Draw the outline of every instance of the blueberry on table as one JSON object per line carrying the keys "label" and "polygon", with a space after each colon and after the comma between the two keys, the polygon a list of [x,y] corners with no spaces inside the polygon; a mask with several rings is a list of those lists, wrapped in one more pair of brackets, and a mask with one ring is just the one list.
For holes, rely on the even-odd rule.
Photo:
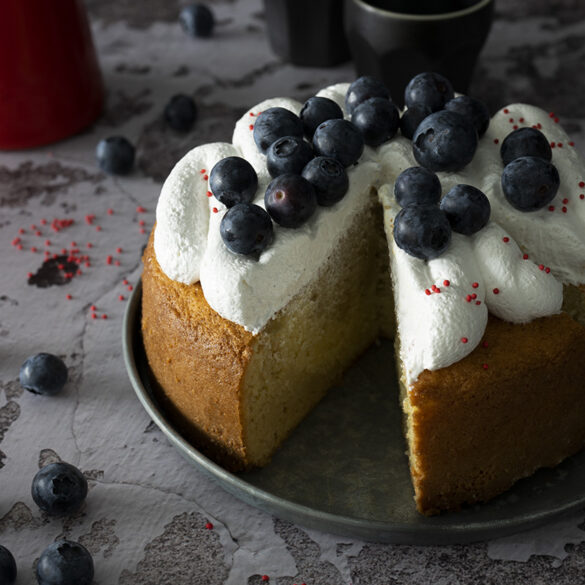
{"label": "blueberry on table", "polygon": [[529,127],[524,127],[513,131],[504,139],[500,148],[500,153],[504,166],[516,159],[522,156],[532,156],[541,158],[551,162],[552,156],[552,149],[546,137],[540,130]]}
{"label": "blueberry on table", "polygon": [[485,134],[490,122],[490,117],[488,108],[483,102],[470,96],[462,95],[449,100],[445,105],[445,109],[451,111],[458,113],[469,119],[476,129],[480,138]]}
{"label": "blueberry on table", "polygon": [[486,225],[490,217],[491,209],[489,200],[483,192],[473,186],[464,184],[458,184],[449,190],[442,199],[440,203],[440,207],[446,214],[453,231],[459,233],[466,235],[471,235],[477,232]]}
{"label": "blueberry on table", "polygon": [[453,99],[454,95],[454,91],[450,81],[442,75],[434,72],[425,72],[417,75],[410,80],[405,89],[404,97],[405,105],[409,108],[415,104],[421,104],[427,106],[434,112],[441,110],[449,100]]}
{"label": "blueberry on table", "polygon": [[331,99],[319,96],[313,96],[306,101],[301,110],[299,116],[303,124],[304,133],[307,138],[312,139],[315,130],[320,124],[330,119],[343,118],[343,113],[338,104]]}
{"label": "blueberry on table", "polygon": [[363,102],[374,97],[378,97],[389,100],[390,96],[388,89],[380,79],[370,76],[362,76],[356,80],[350,85],[346,94],[345,103],[346,109],[349,114],[352,114],[354,109]]}
{"label": "blueberry on table", "polygon": [[523,212],[535,211],[542,208],[552,201],[558,190],[560,183],[560,179],[558,171],[552,163],[540,157],[524,156],[515,159],[504,168],[501,179],[502,190],[509,203],[515,208]]}
{"label": "blueberry on table", "polygon": [[293,136],[302,137],[304,133],[303,127],[303,123],[299,117],[291,111],[281,107],[272,107],[260,113],[256,119],[253,130],[253,138],[259,150],[265,154],[271,144],[278,139],[285,136]]}
{"label": "blueberry on table", "polygon": [[432,113],[431,109],[427,106],[423,104],[415,104],[404,110],[400,119],[400,126],[401,134],[405,137],[412,140],[414,134],[418,126],[426,117]]}
{"label": "blueberry on table", "polygon": [[325,122],[318,127],[315,132],[313,138],[313,147],[316,155],[323,156],[337,159],[345,168],[357,162],[364,150],[364,139],[360,130],[352,123],[343,119],[333,119]]}
{"label": "blueberry on table", "polygon": [[36,567],[36,575],[39,585],[91,585],[94,575],[94,565],[92,557],[88,550],[80,544],[69,540],[63,539],[53,543],[46,548],[41,555]]}
{"label": "blueberry on table", "polygon": [[397,246],[410,255],[426,261],[440,256],[449,246],[452,231],[446,215],[437,205],[421,205],[419,206],[409,206],[404,208],[396,215],[394,223],[393,234]]}
{"label": "blueberry on table", "polygon": [[182,132],[189,131],[193,126],[197,117],[197,107],[192,97],[182,94],[178,94],[171,97],[164,110],[164,117],[169,126],[175,130]]}
{"label": "blueberry on table", "polygon": [[293,136],[287,136],[278,139],[269,146],[267,153],[267,168],[271,177],[276,177],[282,174],[290,173],[295,174],[300,174],[305,165],[313,158],[314,154],[311,145],[302,138]]}
{"label": "blueberry on table", "polygon": [[374,147],[378,146],[394,137],[398,129],[400,121],[400,117],[398,109],[392,102],[384,98],[375,97],[367,100],[359,104],[353,111],[351,119],[352,123],[362,132],[365,144]]}
{"label": "blueberry on table", "polygon": [[461,115],[447,110],[442,110],[427,116],[419,125],[413,138],[413,153],[418,163],[432,171],[456,171],[462,169],[472,160],[478,145],[478,137],[476,129],[468,119]]}
{"label": "blueberry on table", "polygon": [[265,208],[275,222],[284,227],[297,228],[307,221],[315,212],[317,205],[317,200],[315,190],[309,181],[300,175],[286,174],[273,179],[266,189],[265,196]]}
{"label": "blueberry on table", "polygon": [[214,196],[227,207],[231,207],[239,203],[247,203],[252,201],[255,195],[258,184],[258,178],[256,172],[250,163],[241,157],[231,156],[222,159],[215,164],[212,169],[209,176],[209,187]]}
{"label": "blueberry on table", "polygon": [[349,186],[349,180],[345,168],[340,162],[335,159],[326,157],[315,157],[306,165],[302,171],[302,176],[306,179],[313,185],[316,195],[317,203],[322,206],[330,206],[341,200],[345,195]]}
{"label": "blueberry on table", "polygon": [[209,37],[212,35],[215,23],[214,15],[210,8],[204,4],[191,4],[183,8],[179,14],[179,21],[184,31],[189,35],[193,37]]}
{"label": "blueberry on table", "polygon": [[100,141],[96,148],[96,156],[100,169],[109,174],[120,175],[128,174],[131,170],[134,164],[135,154],[135,148],[124,136],[111,136]]}
{"label": "blueberry on table", "polygon": [[0,545],[0,583],[3,585],[12,585],[16,580],[17,572],[17,568],[15,560],[11,552],[4,546]]}
{"label": "blueberry on table", "polygon": [[220,225],[220,234],[225,245],[231,252],[242,255],[257,255],[267,248],[273,240],[273,226],[270,216],[262,207],[251,203],[239,203],[228,209],[222,219]]}
{"label": "blueberry on table", "polygon": [[78,510],[86,498],[88,490],[87,480],[78,468],[66,462],[56,462],[48,465],[39,470],[33,479],[31,491],[33,499],[40,509],[52,516],[63,516],[73,513]]}
{"label": "blueberry on table", "polygon": [[410,205],[423,205],[438,204],[441,196],[441,185],[439,179],[435,173],[423,167],[409,167],[399,174],[395,181],[394,192],[397,203],[402,207],[406,207]]}
{"label": "blueberry on table", "polygon": [[22,365],[19,374],[20,384],[26,389],[36,394],[50,395],[54,395],[58,393],[63,389],[68,377],[68,371],[66,366],[62,359],[52,354],[43,352],[28,357]]}

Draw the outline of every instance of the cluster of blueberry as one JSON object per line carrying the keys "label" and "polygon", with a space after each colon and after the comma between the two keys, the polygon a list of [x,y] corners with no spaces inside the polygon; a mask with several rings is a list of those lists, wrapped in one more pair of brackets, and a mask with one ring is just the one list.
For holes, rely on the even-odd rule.
{"label": "cluster of blueberry", "polygon": [[260,113],[253,128],[253,137],[258,148],[266,157],[267,168],[273,179],[267,187],[264,199],[265,209],[252,203],[257,184],[257,178],[251,166],[243,159],[233,156],[218,162],[210,174],[210,191],[229,208],[221,221],[220,232],[226,246],[233,252],[246,255],[257,255],[273,241],[273,221],[284,227],[297,228],[306,222],[320,206],[332,206],[343,198],[347,191],[349,184],[346,168],[357,163],[366,145],[377,146],[392,138],[399,128],[400,118],[397,107],[390,101],[388,90],[381,82],[370,77],[361,77],[351,84],[346,95],[346,108],[352,119],[344,119],[342,110],[337,103],[327,97],[313,96],[306,101],[298,116],[283,107],[272,107]]}
{"label": "cluster of blueberry", "polygon": [[470,185],[460,184],[453,186],[441,199],[441,185],[436,173],[423,167],[409,167],[398,176],[395,183],[395,199],[402,208],[395,218],[393,233],[396,244],[407,253],[418,258],[426,260],[438,257],[446,250],[450,243],[452,231],[466,235],[472,235],[485,226],[489,220],[491,209],[488,198],[482,191]]}
{"label": "cluster of blueberry", "polygon": [[550,162],[552,158],[552,150],[548,140],[542,132],[535,128],[525,127],[512,131],[504,140],[500,149],[500,155],[505,166],[501,178],[502,190],[509,203],[518,210],[526,212],[538,210],[549,204],[555,196],[560,185],[560,179],[558,171],[554,165]]}
{"label": "cluster of blueberry", "polygon": [[[34,501],[41,510],[50,516],[63,516],[77,512],[85,500],[88,490],[87,480],[78,468],[66,462],[56,462],[47,465],[38,471],[32,480],[31,494]],[[92,556],[83,545],[62,538],[48,546],[42,553],[36,567],[36,574],[39,585],[88,585],[93,581],[94,569]],[[64,362],[57,356],[47,353],[40,353],[29,357],[22,365],[20,371],[20,383],[26,389],[34,393],[51,396],[59,393],[65,385],[68,377],[68,371]],[[0,545],[0,583],[10,585],[16,581],[17,565],[11,552],[5,547]]]}

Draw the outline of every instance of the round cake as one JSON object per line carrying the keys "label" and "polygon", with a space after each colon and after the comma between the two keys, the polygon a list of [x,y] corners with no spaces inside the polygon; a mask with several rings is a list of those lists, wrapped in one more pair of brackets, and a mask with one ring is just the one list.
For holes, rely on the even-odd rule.
{"label": "round cake", "polygon": [[490,119],[478,101],[444,92],[437,107],[436,74],[421,74],[417,83],[427,84],[428,104],[408,102],[401,115],[378,80],[367,78],[326,88],[304,104],[285,98],[266,100],[244,114],[236,125],[231,143],[215,143],[194,148],[177,164],[162,187],[154,229],[144,255],[142,333],[149,365],[165,404],[197,447],[232,471],[266,465],[277,448],[358,357],[381,335],[395,340],[404,425],[417,510],[429,515],[490,499],[540,467],[553,466],[585,445],[585,394],[579,385],[584,376],[585,191],[584,164],[554,116],[528,105],[509,105]]}

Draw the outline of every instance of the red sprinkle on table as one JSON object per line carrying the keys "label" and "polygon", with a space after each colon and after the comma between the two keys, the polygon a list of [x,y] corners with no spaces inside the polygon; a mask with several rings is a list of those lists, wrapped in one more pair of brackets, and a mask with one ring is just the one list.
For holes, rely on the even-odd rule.
{"label": "red sprinkle on table", "polygon": [[73,298],[71,294],[67,294],[66,297],[67,300],[72,300],[72,298]]}
{"label": "red sprinkle on table", "polygon": [[205,528],[209,530],[213,529],[214,527],[214,526],[211,522],[207,522],[205,525]]}
{"label": "red sprinkle on table", "polygon": [[270,579],[268,575],[262,575],[261,579],[265,582],[269,581],[269,579]]}
{"label": "red sprinkle on table", "polygon": [[490,367],[487,365],[489,364],[485,363],[483,364],[482,365],[483,369],[486,370]]}

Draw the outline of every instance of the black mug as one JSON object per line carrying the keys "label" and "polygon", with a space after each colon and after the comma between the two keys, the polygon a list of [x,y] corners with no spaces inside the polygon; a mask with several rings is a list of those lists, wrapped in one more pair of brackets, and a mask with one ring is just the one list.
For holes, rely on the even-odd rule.
{"label": "black mug", "polygon": [[349,48],[345,36],[343,24],[343,0],[264,0],[267,36],[273,51],[286,62],[301,66],[324,67],[333,66],[350,60]]}
{"label": "black mug", "polygon": [[449,79],[457,92],[467,92],[478,56],[488,36],[493,18],[494,0],[344,0],[344,13],[345,29],[357,74],[375,76],[382,80],[390,91],[392,99],[399,105],[403,104],[405,86],[414,75],[427,71],[439,72]]}

